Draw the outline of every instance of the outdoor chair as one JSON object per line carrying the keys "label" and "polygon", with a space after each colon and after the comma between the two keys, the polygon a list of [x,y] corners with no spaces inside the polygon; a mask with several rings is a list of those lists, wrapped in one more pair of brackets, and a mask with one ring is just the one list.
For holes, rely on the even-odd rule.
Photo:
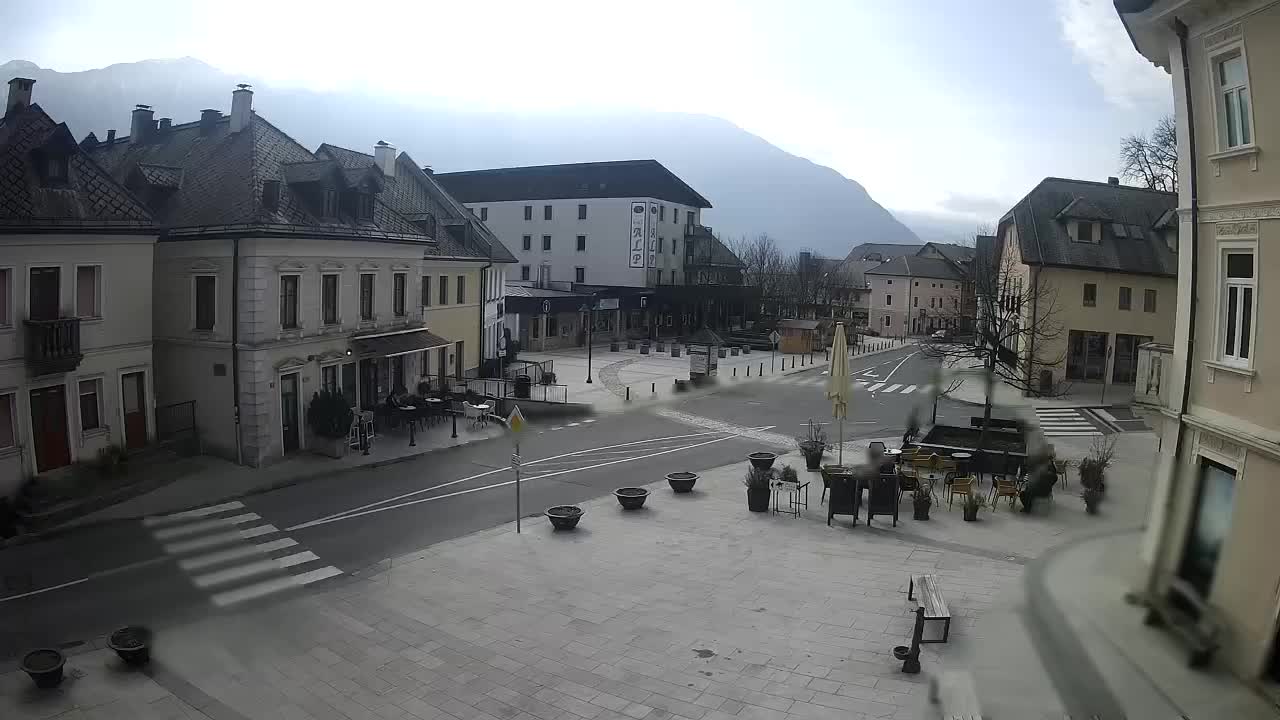
{"label": "outdoor chair", "polygon": [[948,509],[952,507],[955,495],[962,495],[966,498],[973,492],[976,478],[971,474],[967,475],[953,477],[948,492]]}
{"label": "outdoor chair", "polygon": [[992,487],[989,496],[990,503],[993,509],[998,501],[1002,498],[1009,498],[1010,510],[1014,509],[1015,502],[1020,496],[1021,484],[1016,477],[1005,475],[995,475],[993,479]]}
{"label": "outdoor chair", "polygon": [[1054,470],[1058,477],[1058,481],[1062,485],[1063,489],[1067,489],[1070,464],[1069,460],[1061,460],[1055,459],[1053,462]]}

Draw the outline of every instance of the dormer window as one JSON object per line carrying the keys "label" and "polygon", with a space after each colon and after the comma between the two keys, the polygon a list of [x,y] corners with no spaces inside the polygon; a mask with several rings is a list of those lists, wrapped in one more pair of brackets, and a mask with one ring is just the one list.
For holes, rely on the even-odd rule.
{"label": "dormer window", "polygon": [[322,195],[322,217],[337,217],[339,209],[339,196],[337,190],[325,189]]}
{"label": "dormer window", "polygon": [[68,178],[68,157],[64,155],[51,155],[46,158],[46,177],[50,184],[62,184],[66,182]]}
{"label": "dormer window", "polygon": [[372,221],[374,217],[374,199],[372,193],[361,192],[356,194],[356,215],[359,220]]}

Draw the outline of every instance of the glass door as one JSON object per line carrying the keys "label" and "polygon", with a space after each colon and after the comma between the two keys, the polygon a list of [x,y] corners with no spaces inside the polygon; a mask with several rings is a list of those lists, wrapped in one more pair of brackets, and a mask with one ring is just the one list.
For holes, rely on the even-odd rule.
{"label": "glass door", "polygon": [[1188,533],[1178,574],[1199,591],[1202,597],[1208,597],[1222,546],[1230,529],[1234,495],[1235,471],[1217,463],[1202,458],[1196,506],[1193,510],[1192,525]]}

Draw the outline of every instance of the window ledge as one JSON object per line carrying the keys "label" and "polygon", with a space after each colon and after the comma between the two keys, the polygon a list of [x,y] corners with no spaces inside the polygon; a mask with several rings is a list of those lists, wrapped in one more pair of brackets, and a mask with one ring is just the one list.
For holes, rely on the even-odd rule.
{"label": "window ledge", "polygon": [[1245,367],[1212,360],[1203,360],[1204,364],[1208,367],[1213,369],[1240,375],[1252,378],[1256,376],[1256,370],[1250,367]]}
{"label": "window ledge", "polygon": [[83,430],[81,433],[82,439],[89,439],[108,435],[108,428],[104,427],[100,427],[87,430]]}
{"label": "window ledge", "polygon": [[1239,157],[1250,157],[1250,171],[1257,171],[1258,167],[1258,156],[1260,153],[1260,149],[1257,145],[1251,144],[1231,148],[1215,153],[1208,154],[1207,158],[1212,164],[1215,176],[1220,176],[1221,172],[1220,164],[1222,160]]}

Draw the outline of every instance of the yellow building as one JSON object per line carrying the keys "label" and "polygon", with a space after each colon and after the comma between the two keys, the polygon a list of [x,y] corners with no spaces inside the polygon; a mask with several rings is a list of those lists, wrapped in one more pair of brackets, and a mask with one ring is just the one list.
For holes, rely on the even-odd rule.
{"label": "yellow building", "polygon": [[1180,255],[1176,332],[1171,346],[1145,348],[1138,394],[1160,421],[1161,454],[1143,550],[1144,586],[1149,598],[1163,596],[1174,577],[1192,586],[1223,619],[1225,630],[1219,660],[1241,677],[1273,691],[1280,679],[1277,615],[1280,610],[1280,553],[1275,552],[1275,509],[1280,506],[1280,396],[1271,394],[1271,371],[1280,372],[1280,335],[1272,337],[1259,317],[1270,282],[1280,282],[1280,256],[1265,248],[1280,241],[1280,166],[1270,167],[1266,151],[1280,134],[1280,3],[1225,0],[1116,1],[1116,6],[1138,52],[1171,74],[1178,132]]}

